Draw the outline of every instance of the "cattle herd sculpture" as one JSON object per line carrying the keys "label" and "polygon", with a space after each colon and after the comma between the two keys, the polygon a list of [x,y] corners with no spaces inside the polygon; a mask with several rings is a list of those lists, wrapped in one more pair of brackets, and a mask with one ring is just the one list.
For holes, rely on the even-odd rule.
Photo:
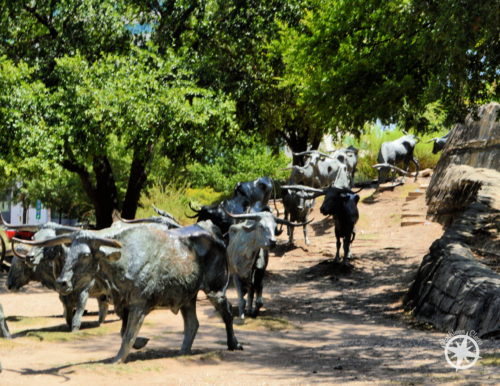
{"label": "cattle herd sculpture", "polygon": [[[238,298],[238,317],[243,320],[246,315],[256,317],[262,305],[263,280],[269,257],[269,250],[276,245],[276,237],[286,225],[289,244],[293,244],[293,229],[298,226],[303,226],[305,243],[310,244],[307,232],[308,217],[318,196],[326,196],[319,212],[326,216],[333,215],[337,249],[335,261],[340,261],[340,249],[343,241],[343,265],[352,256],[350,248],[355,236],[355,225],[359,217],[357,205],[360,196],[352,191],[357,162],[358,152],[353,146],[326,154],[318,151],[308,151],[295,155],[306,157],[304,166],[292,166],[287,184],[281,186],[284,210],[284,219],[275,215],[268,204],[276,185],[267,177],[237,184],[231,198],[217,204],[194,209],[197,223],[186,227],[181,226],[174,217],[159,208],[153,208],[160,215],[145,219],[125,220],[116,215],[112,226],[98,231],[92,231],[50,223],[34,227],[27,225],[16,226],[36,231],[33,240],[12,239],[13,258],[10,262],[7,284],[9,291],[16,291],[31,281],[39,281],[46,287],[57,291],[63,306],[66,323],[71,331],[79,330],[88,296],[97,298],[99,306],[99,323],[104,321],[110,303],[122,321],[121,333],[122,344],[113,362],[125,361],[132,348],[138,349],[147,345],[148,339],[137,336],[145,316],[157,307],[167,308],[176,313],[180,310],[184,321],[184,337],[180,353],[186,354],[190,352],[199,325],[196,313],[197,291],[203,290],[225,324],[228,350],[243,349],[233,332],[233,317],[230,304],[226,297],[226,290],[232,275]],[[388,180],[388,170],[403,172],[403,181],[411,160],[415,163],[418,175],[419,164],[413,153],[418,139],[411,134],[381,146],[377,167],[379,171],[377,185]],[[0,337],[10,338],[10,334],[0,304]],[[5,248],[3,244],[1,262],[4,266]],[[404,171],[395,165],[404,161]],[[2,217],[3,225],[12,229],[12,224],[6,223]],[[18,243],[24,244],[24,250],[20,250]]]}

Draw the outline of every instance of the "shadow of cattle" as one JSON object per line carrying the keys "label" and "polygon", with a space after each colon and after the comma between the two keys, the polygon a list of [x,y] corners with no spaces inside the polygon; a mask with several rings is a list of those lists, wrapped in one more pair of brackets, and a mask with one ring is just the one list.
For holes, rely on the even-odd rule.
{"label": "shadow of cattle", "polygon": [[315,233],[315,236],[322,236],[327,233],[333,232],[334,226],[334,221],[332,216],[328,216],[323,218],[323,219],[316,222],[311,223],[310,225]]}

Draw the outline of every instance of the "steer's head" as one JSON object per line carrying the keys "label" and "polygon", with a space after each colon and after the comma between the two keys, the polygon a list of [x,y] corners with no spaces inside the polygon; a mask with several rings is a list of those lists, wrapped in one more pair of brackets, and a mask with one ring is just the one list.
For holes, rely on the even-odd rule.
{"label": "steer's head", "polygon": [[258,246],[263,249],[270,249],[276,245],[276,235],[275,233],[277,226],[275,219],[273,214],[268,212],[259,212],[259,219],[253,222],[250,226],[255,233],[255,239]]}
{"label": "steer's head", "polygon": [[66,294],[76,290],[80,290],[89,286],[91,282],[94,278],[98,268],[100,259],[106,259],[112,261],[118,260],[121,256],[121,245],[118,241],[99,237],[89,232],[77,232],[72,238],[65,263],[63,267],[62,271],[57,279],[57,283],[61,292]]}
{"label": "steer's head", "polygon": [[239,220],[251,220],[243,223],[243,230],[250,232],[254,232],[256,242],[259,248],[266,249],[270,249],[276,245],[276,234],[279,234],[277,230],[277,223],[292,226],[302,226],[308,223],[295,223],[279,218],[271,213],[266,211],[262,212],[235,215],[225,211],[229,217]]}
{"label": "steer's head", "polygon": [[39,241],[22,241],[27,244],[37,247],[46,248],[67,245],[66,258],[62,270],[57,279],[58,290],[63,294],[68,294],[74,290],[80,290],[87,287],[93,279],[97,270],[99,259],[104,258],[111,260],[117,260],[121,256],[120,251],[121,245],[117,240],[102,238],[88,231],[78,231],[68,235],[62,235]]}
{"label": "steer's head", "polygon": [[[53,273],[55,278],[60,273],[67,251],[65,245],[59,245],[46,247],[35,245],[46,240],[56,237],[59,233],[71,232],[80,229],[52,223],[47,223],[40,227],[33,237],[35,244],[27,240],[22,240],[15,238],[12,239],[12,251],[15,256],[10,267],[8,277],[7,283],[8,290],[15,291],[38,277],[39,278],[42,271],[48,274]],[[30,249],[26,252],[26,245],[21,248],[15,244],[17,243],[30,244]]]}
{"label": "steer's head", "polygon": [[353,205],[355,208],[359,200],[359,195],[351,192],[349,189],[340,189],[335,187],[331,187],[327,189],[324,201],[320,208],[320,212],[324,215],[332,215],[339,214],[339,211],[351,208]]}
{"label": "steer's head", "polygon": [[33,279],[34,269],[26,265],[20,258],[14,257],[11,262],[6,283],[6,285],[9,291],[16,292],[22,287],[27,284]]}

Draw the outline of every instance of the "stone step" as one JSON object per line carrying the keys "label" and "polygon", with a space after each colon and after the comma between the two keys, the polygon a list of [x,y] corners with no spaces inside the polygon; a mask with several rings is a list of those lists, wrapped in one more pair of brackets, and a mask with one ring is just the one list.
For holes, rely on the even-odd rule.
{"label": "stone step", "polygon": [[419,192],[409,192],[405,199],[406,202],[415,200],[416,199],[424,195],[425,193],[426,192],[422,192],[418,191]]}
{"label": "stone step", "polygon": [[407,218],[412,217],[423,217],[425,216],[421,213],[409,212],[403,212],[401,216],[403,219],[403,217]]}
{"label": "stone step", "polygon": [[407,220],[401,221],[401,227],[417,225],[421,225],[425,224],[426,220],[427,219],[423,218],[421,219],[415,220],[417,219],[411,220]]}
{"label": "stone step", "polygon": [[426,193],[423,191],[417,190],[419,191],[412,191],[408,193],[407,197],[419,197],[424,195]]}

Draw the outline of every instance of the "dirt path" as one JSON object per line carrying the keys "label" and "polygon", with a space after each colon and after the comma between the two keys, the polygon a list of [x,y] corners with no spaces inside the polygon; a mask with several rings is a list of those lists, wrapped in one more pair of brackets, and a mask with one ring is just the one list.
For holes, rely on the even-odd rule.
{"label": "dirt path", "polygon": [[[146,348],[132,353],[127,364],[112,365],[105,362],[119,351],[119,319],[112,313],[101,327],[96,328],[97,304],[91,299],[81,332],[72,334],[67,332],[61,315],[62,308],[56,295],[36,285],[29,285],[19,294],[7,293],[4,286],[5,274],[0,275],[0,297],[14,340],[0,340],[1,385],[106,384],[110,385],[147,384],[245,384],[372,383],[500,383],[500,341],[484,340],[480,346],[482,359],[470,369],[457,372],[446,363],[441,345],[447,334],[437,332],[416,323],[402,309],[401,300],[429,246],[443,232],[438,224],[423,221],[416,225],[400,227],[405,208],[413,213],[425,211],[424,196],[416,194],[415,200],[406,203],[405,198],[410,191],[422,190],[427,181],[424,177],[418,184],[409,184],[377,195],[374,200],[366,199],[359,203],[360,216],[353,248],[354,258],[347,268],[333,263],[335,244],[332,222],[319,213],[320,199],[316,204],[310,231],[311,246],[305,246],[301,230],[295,230],[296,248],[286,248],[286,234],[282,235],[275,253],[271,254],[264,291],[264,308],[258,319],[246,319],[244,324],[235,324],[237,337],[244,346],[244,351],[230,352],[225,349],[224,326],[203,294],[199,294],[198,313],[200,325],[191,356],[178,356],[183,328],[181,316],[164,310],[156,310],[147,317],[139,335],[151,338]],[[236,292],[230,287],[228,297],[236,306]],[[361,193],[362,198],[368,197],[373,191],[368,190]]]}

